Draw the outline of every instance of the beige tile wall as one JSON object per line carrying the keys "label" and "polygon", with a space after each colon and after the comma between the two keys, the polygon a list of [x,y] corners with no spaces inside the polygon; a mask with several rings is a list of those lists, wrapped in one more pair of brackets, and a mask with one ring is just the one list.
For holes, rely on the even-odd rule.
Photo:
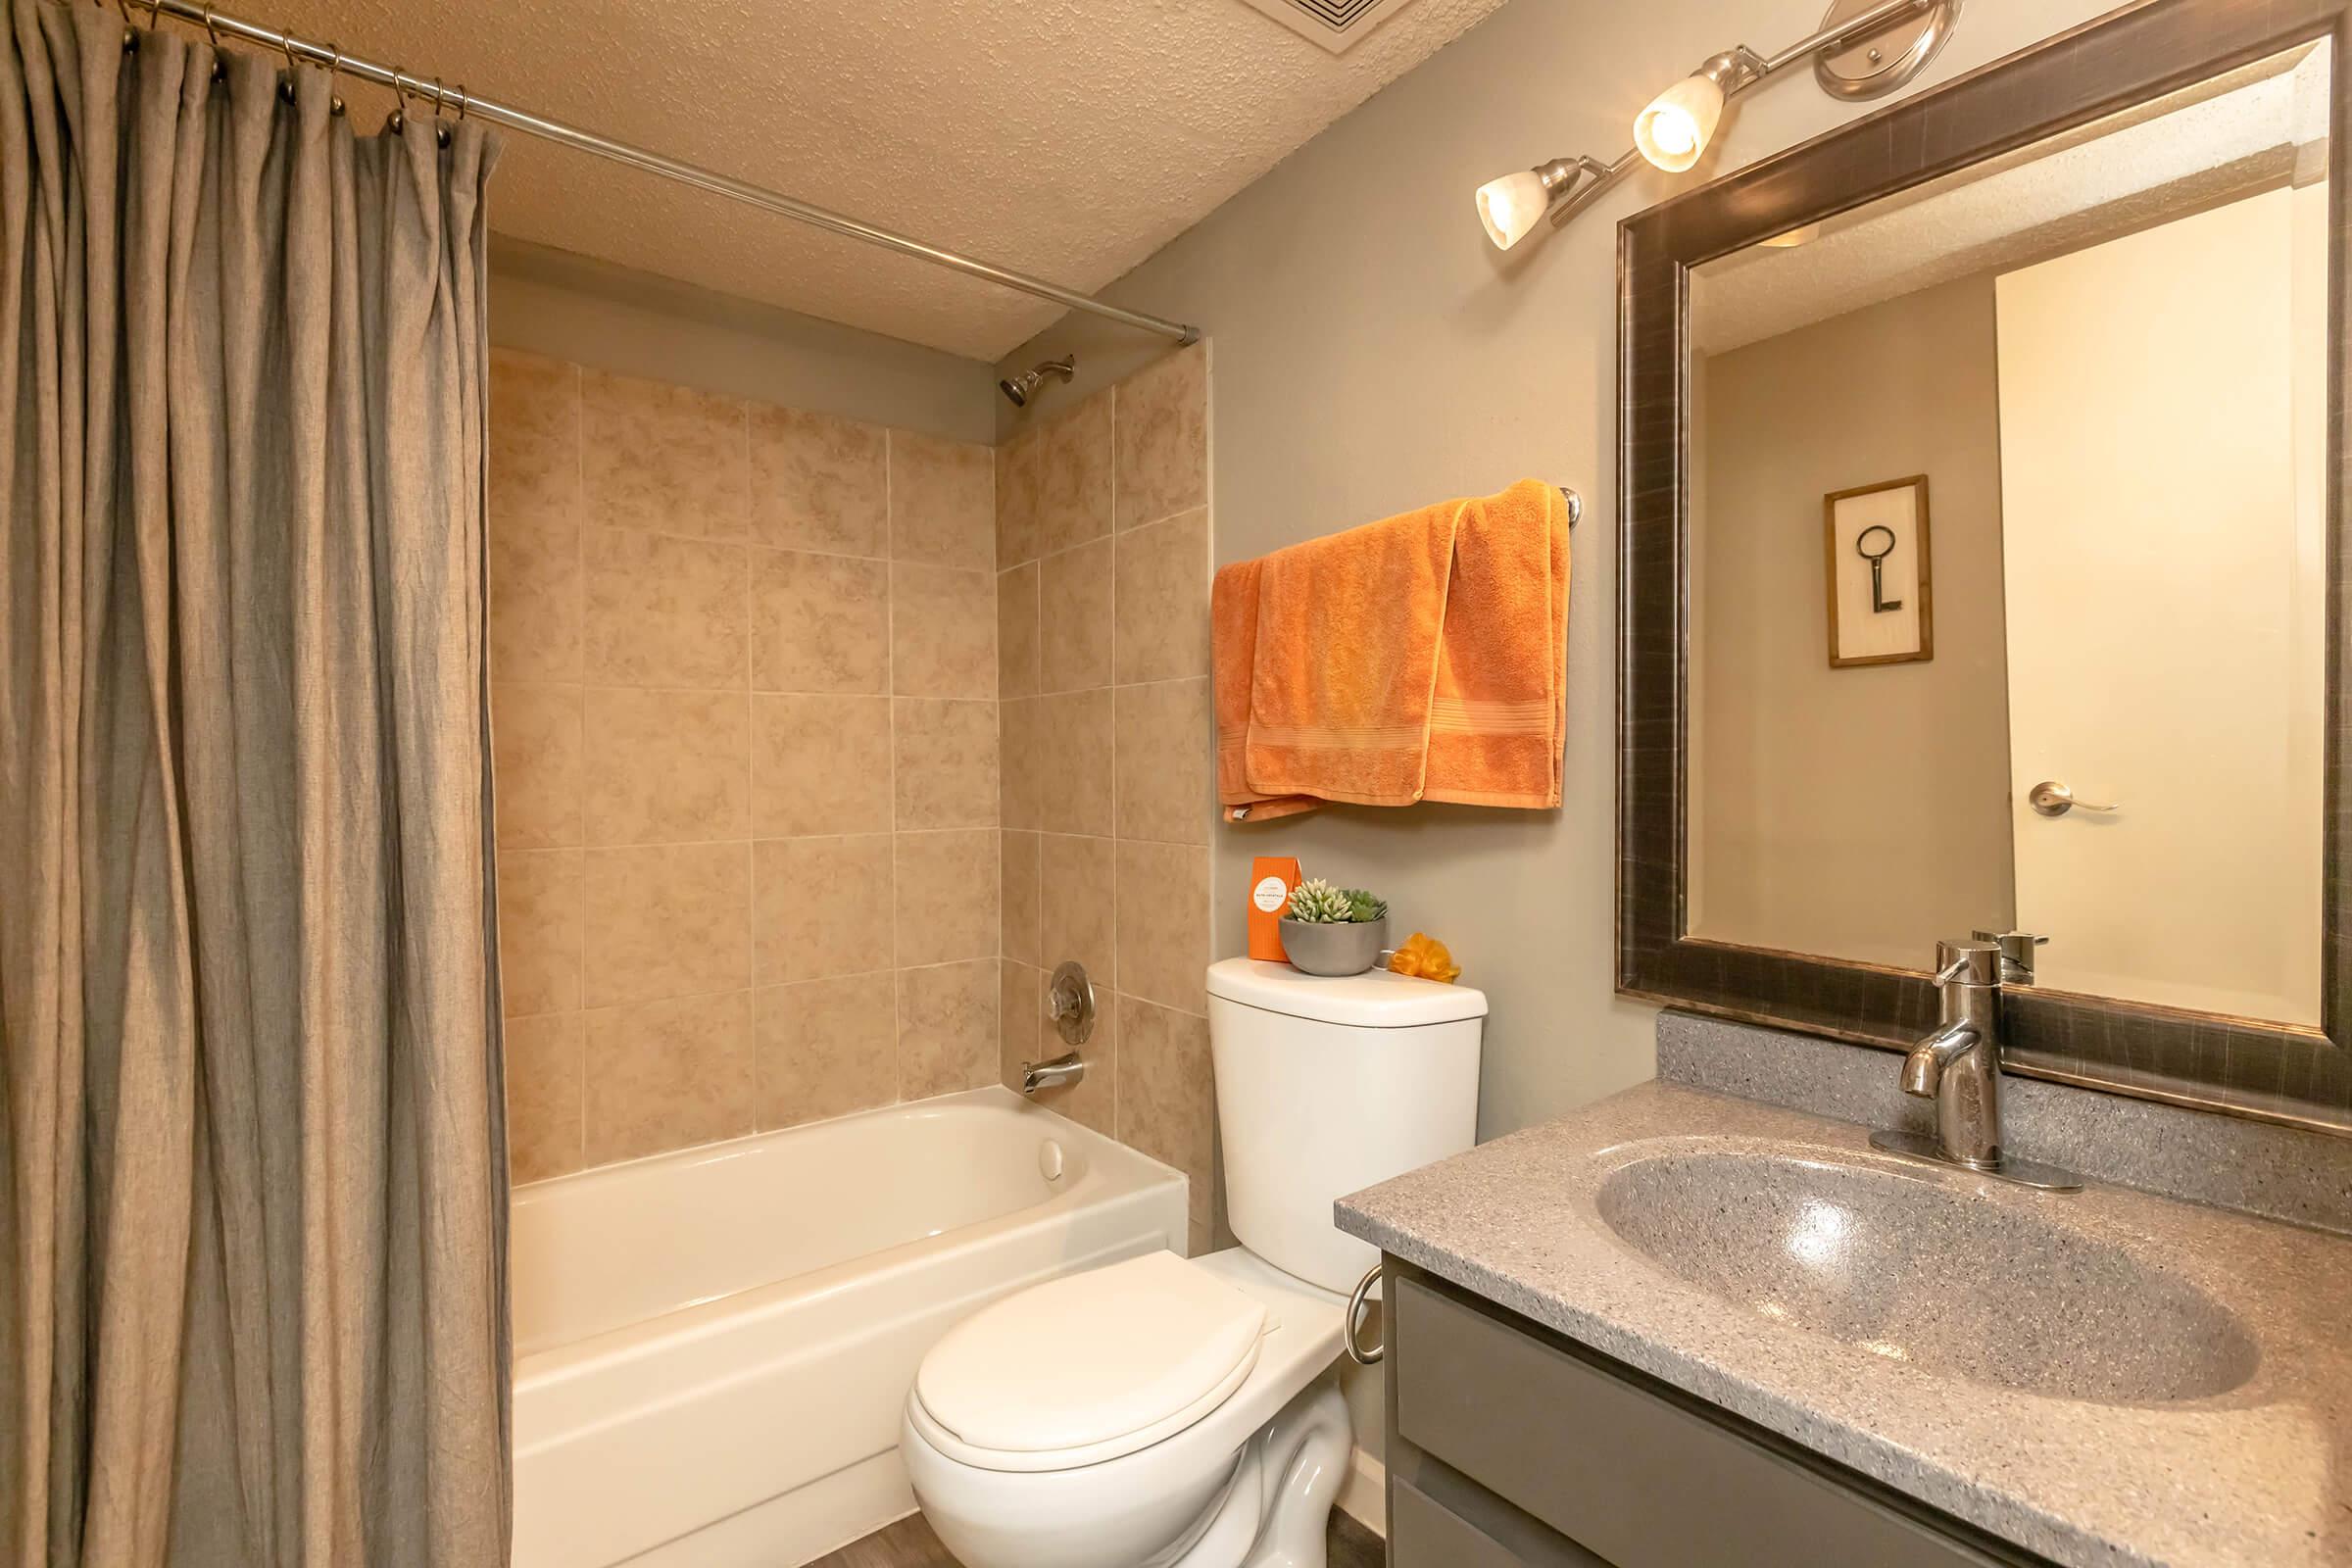
{"label": "beige tile wall", "polygon": [[1001,1070],[998,637],[1006,620],[998,591],[992,450],[499,352],[494,356],[489,458],[492,695],[512,1166],[518,1181],[993,1081]]}
{"label": "beige tile wall", "polygon": [[1209,693],[1206,349],[1197,345],[1043,418],[998,450],[996,533],[998,694],[1002,701],[1003,1058],[1008,1083],[1022,1060],[1064,1049],[1042,1014],[1045,978],[1058,961],[1075,957],[1090,970],[1102,1007],[1084,1083],[1046,1102],[1185,1171],[1191,1177],[1195,1249],[1207,1245],[1218,1211],[1215,1120],[1202,976],[1210,956],[1208,836],[1213,813]]}

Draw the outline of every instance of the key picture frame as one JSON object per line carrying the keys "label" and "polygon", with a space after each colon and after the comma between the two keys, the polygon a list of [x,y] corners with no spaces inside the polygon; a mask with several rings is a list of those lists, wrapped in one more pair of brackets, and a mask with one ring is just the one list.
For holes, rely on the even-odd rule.
{"label": "key picture frame", "polygon": [[1932,560],[1928,475],[1916,474],[1829,493],[1824,500],[1828,662],[1833,669],[1926,662],[1934,658]]}

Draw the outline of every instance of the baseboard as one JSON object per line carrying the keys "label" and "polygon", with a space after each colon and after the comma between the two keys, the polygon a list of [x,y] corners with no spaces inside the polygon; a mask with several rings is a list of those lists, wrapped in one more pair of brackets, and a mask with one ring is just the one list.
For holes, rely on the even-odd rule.
{"label": "baseboard", "polygon": [[1354,1450],[1348,1474],[1344,1482],[1337,1503],[1342,1510],[1376,1536],[1386,1540],[1386,1473],[1384,1463],[1359,1447]]}

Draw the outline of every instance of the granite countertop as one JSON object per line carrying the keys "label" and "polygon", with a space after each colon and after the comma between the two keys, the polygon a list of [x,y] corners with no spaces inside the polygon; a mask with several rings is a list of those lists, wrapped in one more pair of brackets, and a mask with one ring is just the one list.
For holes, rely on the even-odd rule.
{"label": "granite countertop", "polygon": [[[2259,1357],[2248,1380],[2225,1394],[2170,1402],[2091,1403],[1928,1372],[1690,1285],[1628,1245],[1602,1218],[1596,1194],[1610,1172],[1670,1150],[1780,1151],[1886,1170],[1862,1126],[1673,1083],[1651,1083],[1339,1200],[1341,1230],[2009,1542],[2067,1564],[2352,1565],[2352,1241],[2238,1212],[2095,1183],[2080,1194],[2051,1195],[1906,1161],[1903,1172],[2120,1250],[2227,1307],[2252,1336]],[[1954,1290],[2064,1295],[2065,1279],[1987,1277],[1953,1247]]]}

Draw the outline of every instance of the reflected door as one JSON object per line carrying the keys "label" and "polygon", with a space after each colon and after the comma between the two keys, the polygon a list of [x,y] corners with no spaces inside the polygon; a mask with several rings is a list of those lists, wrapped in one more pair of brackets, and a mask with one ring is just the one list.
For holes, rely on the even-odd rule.
{"label": "reflected door", "polygon": [[[2318,492],[2296,493],[2323,432],[2322,333],[2293,334],[2296,290],[2278,287],[2298,251],[2326,259],[2324,184],[2274,189],[1998,276],[1995,284],[2016,916],[2022,929],[2047,934],[2038,983],[2056,989],[2290,1022],[2316,1023],[2319,983],[2319,931],[2323,575]],[[2028,798],[2045,780],[2116,809],[2042,814]]]}

